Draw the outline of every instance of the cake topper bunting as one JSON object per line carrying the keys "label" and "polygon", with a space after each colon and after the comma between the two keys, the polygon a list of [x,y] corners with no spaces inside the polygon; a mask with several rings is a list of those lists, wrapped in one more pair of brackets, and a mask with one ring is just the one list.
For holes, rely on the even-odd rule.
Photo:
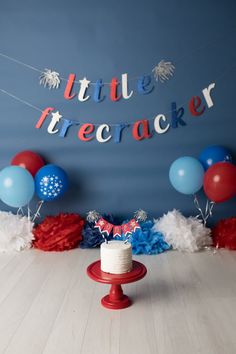
{"label": "cake topper bunting", "polygon": [[143,210],[140,209],[134,213],[134,218],[129,221],[128,222],[121,225],[115,225],[105,220],[99,213],[94,210],[87,213],[87,221],[91,223],[95,223],[94,228],[97,228],[106,242],[108,242],[108,238],[111,233],[113,233],[113,238],[117,237],[121,237],[123,233],[125,237],[125,242],[127,242],[133,232],[134,232],[141,227],[140,226],[138,222],[142,222],[146,220],[147,216],[147,213]]}

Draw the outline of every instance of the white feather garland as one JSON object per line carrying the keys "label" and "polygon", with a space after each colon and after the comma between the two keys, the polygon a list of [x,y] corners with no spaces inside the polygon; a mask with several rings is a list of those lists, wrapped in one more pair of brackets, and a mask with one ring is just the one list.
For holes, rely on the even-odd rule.
{"label": "white feather garland", "polygon": [[32,233],[33,225],[32,221],[28,220],[26,216],[15,215],[10,212],[6,212],[0,211],[0,252],[6,252],[19,251],[30,248],[32,244],[34,237]]}
{"label": "white feather garland", "polygon": [[195,217],[189,217],[187,218],[178,211],[174,209],[174,210],[165,214],[158,220],[154,220],[154,230],[161,232],[164,236],[165,241],[175,249],[182,251],[193,252],[198,251],[212,244],[212,240],[210,236],[211,232],[209,228],[204,227],[203,222]]}

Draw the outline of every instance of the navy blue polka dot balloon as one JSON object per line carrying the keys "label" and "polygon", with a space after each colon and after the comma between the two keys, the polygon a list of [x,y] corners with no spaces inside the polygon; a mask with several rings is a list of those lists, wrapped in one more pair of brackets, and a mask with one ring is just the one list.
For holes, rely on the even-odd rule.
{"label": "navy blue polka dot balloon", "polygon": [[50,164],[41,168],[37,173],[35,177],[35,187],[36,193],[41,200],[46,201],[52,201],[57,199],[61,197],[65,193],[68,188],[68,177],[66,173],[63,169],[58,166]]}

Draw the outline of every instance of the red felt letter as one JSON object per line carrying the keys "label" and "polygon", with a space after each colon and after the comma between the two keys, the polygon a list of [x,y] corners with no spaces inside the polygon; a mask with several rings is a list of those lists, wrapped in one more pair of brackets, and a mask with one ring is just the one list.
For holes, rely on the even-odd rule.
{"label": "red felt letter", "polygon": [[75,94],[70,95],[72,94],[71,93],[75,79],[76,75],[74,74],[70,74],[68,79],[64,94],[64,98],[68,100],[72,99],[75,95]]}
{"label": "red felt letter", "polygon": [[94,130],[94,125],[92,124],[86,123],[88,124],[83,124],[79,130],[78,135],[79,139],[83,141],[89,141],[93,139],[92,135],[91,137],[87,137],[84,135],[91,134]]}
{"label": "red felt letter", "polygon": [[117,78],[112,78],[110,85],[110,97],[112,101],[117,101],[121,98],[121,94],[119,95],[117,95],[117,88],[119,84]]}
{"label": "red felt letter", "polygon": [[[145,138],[149,138],[153,135],[149,133],[149,124],[148,120],[140,120],[136,122],[135,122],[133,126],[133,130],[132,132],[134,139],[139,140],[143,140]],[[140,128],[142,125],[142,133],[140,133]]]}
{"label": "red felt letter", "polygon": [[202,102],[200,97],[199,96],[195,96],[193,97],[192,97],[189,103],[189,109],[192,115],[196,116],[200,116],[205,110],[205,106],[204,106],[198,111],[197,109],[201,106],[201,102]]}
{"label": "red felt letter", "polygon": [[39,129],[37,128],[41,128],[42,125],[47,116],[48,116],[49,112],[53,111],[54,109],[53,107],[49,107],[47,108],[43,111],[41,116],[38,121],[35,127],[35,128]]}

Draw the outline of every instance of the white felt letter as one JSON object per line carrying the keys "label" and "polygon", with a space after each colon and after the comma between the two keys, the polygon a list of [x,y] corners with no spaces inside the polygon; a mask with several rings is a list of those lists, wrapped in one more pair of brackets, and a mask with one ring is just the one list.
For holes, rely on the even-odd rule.
{"label": "white felt letter", "polygon": [[58,129],[54,129],[57,124],[60,120],[62,116],[59,113],[59,111],[55,112],[57,113],[52,113],[52,118],[47,130],[49,134],[54,134],[58,132],[60,130]]}
{"label": "white felt letter", "polygon": [[206,101],[206,102],[208,106],[208,108],[211,108],[214,104],[210,95],[211,91],[215,86],[215,83],[211,83],[208,87],[208,88],[203,89],[202,92]]}
{"label": "white felt letter", "polygon": [[129,95],[128,92],[128,86],[127,77],[127,73],[123,74],[122,75],[122,95],[124,99],[128,99],[132,96],[133,92],[134,91],[130,91]]}
{"label": "white felt letter", "polygon": [[156,116],[154,120],[154,127],[155,131],[159,134],[163,134],[164,133],[169,129],[170,125],[171,124],[166,124],[168,125],[164,128],[161,128],[160,123],[161,120],[166,121],[166,117],[162,114],[160,114]]}
{"label": "white felt letter", "polygon": [[96,135],[96,139],[99,141],[97,142],[104,143],[108,141],[111,139],[111,135],[110,134],[107,138],[103,138],[103,133],[104,129],[108,134],[110,131],[110,126],[106,124],[104,124],[100,125],[97,129]]}
{"label": "white felt letter", "polygon": [[82,102],[83,102],[89,99],[90,96],[88,95],[85,97],[84,98],[87,89],[89,86],[90,81],[85,78],[83,80],[79,80],[80,84],[80,90],[78,96],[78,100]]}

